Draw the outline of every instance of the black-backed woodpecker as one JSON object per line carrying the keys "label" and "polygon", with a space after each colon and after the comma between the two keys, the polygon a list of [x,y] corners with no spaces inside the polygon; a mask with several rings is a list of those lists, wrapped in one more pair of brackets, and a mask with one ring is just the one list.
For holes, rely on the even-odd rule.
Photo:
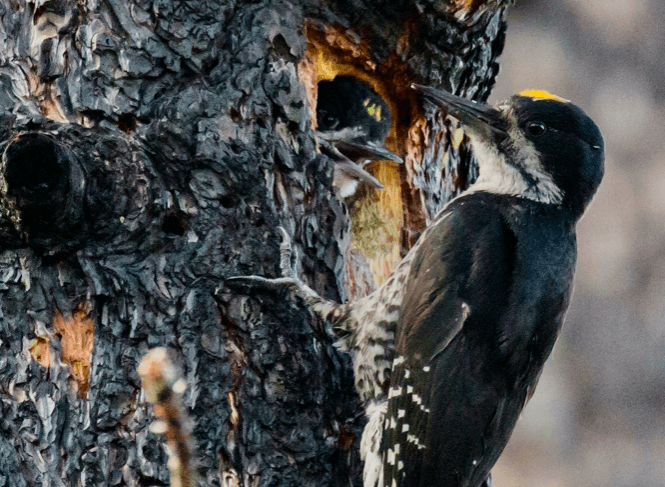
{"label": "black-backed woodpecker", "polygon": [[317,110],[317,133],[323,152],[334,160],[334,183],[343,199],[354,194],[359,184],[364,182],[377,189],[383,189],[381,183],[363,168],[371,160],[388,160],[401,163],[403,159],[384,148],[384,143],[392,124],[391,112],[387,104],[367,83],[350,76],[338,76],[331,81],[321,81],[318,85]]}
{"label": "black-backed woodpecker", "polygon": [[509,439],[519,415],[532,394],[560,330],[570,300],[576,257],[576,225],[600,185],[604,168],[604,142],[598,127],[581,109],[567,101],[541,91],[523,92],[495,108],[427,87],[413,85],[426,98],[463,123],[479,166],[479,179],[437,215],[393,273],[378,290],[363,299],[340,306],[318,296],[283,264],[283,279],[266,279],[255,276],[234,278],[236,284],[266,287],[289,286],[312,305],[312,309],[331,324],[340,348],[352,353],[356,387],[365,404],[368,421],[361,440],[361,455],[364,462],[364,487],[489,487],[490,471]]}

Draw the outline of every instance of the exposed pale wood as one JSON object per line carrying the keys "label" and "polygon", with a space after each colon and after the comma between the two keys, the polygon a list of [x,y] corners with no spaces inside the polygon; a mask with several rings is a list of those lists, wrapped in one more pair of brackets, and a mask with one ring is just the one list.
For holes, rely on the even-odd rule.
{"label": "exposed pale wood", "polygon": [[94,323],[91,311],[86,304],[74,310],[70,316],[65,318],[57,309],[54,314],[53,325],[60,337],[60,345],[62,349],[60,359],[69,366],[75,382],[75,386],[80,396],[85,397],[89,388],[90,366],[94,340]]}

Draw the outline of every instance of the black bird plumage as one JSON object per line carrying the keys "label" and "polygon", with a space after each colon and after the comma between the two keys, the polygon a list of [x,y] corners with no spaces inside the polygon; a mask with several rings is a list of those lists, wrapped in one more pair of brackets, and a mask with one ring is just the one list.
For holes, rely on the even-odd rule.
{"label": "black bird plumage", "polygon": [[520,413],[533,392],[545,362],[555,342],[570,300],[576,257],[575,225],[597,189],[603,174],[603,141],[597,126],[576,106],[543,94],[517,96],[498,109],[462,100],[430,88],[420,87],[427,97],[446,108],[466,125],[479,159],[480,179],[469,191],[449,204],[422,237],[410,268],[396,329],[395,357],[383,437],[385,487],[476,487],[482,484],[508,441]]}
{"label": "black bird plumage", "polygon": [[436,217],[382,287],[368,297],[341,306],[322,299],[294,275],[274,281],[254,276],[231,279],[236,284],[291,287],[334,327],[340,348],[353,354],[356,386],[365,403],[368,419],[361,443],[361,454],[365,462],[364,487],[477,487],[488,484],[490,471],[508,441],[520,413],[533,392],[562,325],[570,299],[576,259],[576,225],[591,200],[603,176],[603,139],[596,125],[575,105],[543,92],[523,92],[496,108],[472,102],[429,87],[413,86],[464,124],[479,165],[480,178],[466,191],[448,204]]}
{"label": "black bird plumage", "polygon": [[334,182],[343,198],[353,194],[361,181],[377,189],[383,189],[381,183],[364,169],[365,163],[371,160],[388,160],[401,163],[402,159],[384,147],[385,140],[391,128],[392,120],[390,109],[386,102],[365,82],[350,76],[338,76],[331,81],[321,81],[318,85],[317,110],[317,132],[323,152],[334,160],[335,164]]}
{"label": "black bird plumage", "polygon": [[479,486],[486,477],[506,443],[521,411],[536,384],[543,365],[553,346],[569,301],[575,261],[574,229],[561,218],[560,211],[535,202],[524,202],[515,197],[476,193],[452,202],[432,229],[431,236],[414,259],[407,282],[396,332],[395,352],[397,365],[392,370],[391,389],[397,389],[388,405],[384,442],[387,459],[385,466],[386,485],[409,486]]}

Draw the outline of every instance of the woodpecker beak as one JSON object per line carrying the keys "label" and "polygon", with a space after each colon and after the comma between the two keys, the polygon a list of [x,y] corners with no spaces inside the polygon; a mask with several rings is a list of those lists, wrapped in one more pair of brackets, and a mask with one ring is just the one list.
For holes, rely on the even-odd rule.
{"label": "woodpecker beak", "polygon": [[[384,186],[377,179],[362,168],[362,167],[348,159],[344,158],[335,162],[335,181],[338,186],[343,186],[345,182],[352,181],[356,181],[363,182],[379,190],[383,190]],[[351,196],[350,195],[343,195],[343,197]],[[352,193],[355,192],[355,186]]]}
{"label": "woodpecker beak", "polygon": [[384,161],[386,160],[399,163],[403,163],[403,159],[393,153],[382,147],[349,141],[339,140],[335,142],[336,148],[343,154],[352,160],[359,160],[364,159]]}
{"label": "woodpecker beak", "polygon": [[456,118],[469,129],[485,139],[493,141],[498,145],[508,137],[508,123],[500,111],[489,105],[481,103],[477,103],[460,97],[455,96],[445,91],[413,83],[411,87],[422,94],[437,106],[445,108],[448,114]]}

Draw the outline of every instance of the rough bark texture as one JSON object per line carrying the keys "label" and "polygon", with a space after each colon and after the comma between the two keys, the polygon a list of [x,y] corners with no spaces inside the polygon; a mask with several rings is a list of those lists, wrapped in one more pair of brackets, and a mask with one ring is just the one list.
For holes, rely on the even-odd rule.
{"label": "rough bark texture", "polygon": [[[332,162],[318,153],[312,121],[317,82],[347,72],[370,81],[394,109],[390,148],[406,157],[406,165],[388,170],[391,217],[404,231],[397,250],[407,248],[435,212],[474,177],[474,168],[449,121],[422,106],[408,86],[412,82],[435,85],[484,100],[493,86],[504,37],[506,0],[473,1],[379,0],[314,1],[170,0],[6,0],[0,4],[0,138],[3,154],[0,179],[0,409],[0,486],[73,485],[165,485],[169,479],[162,439],[148,431],[153,412],[144,403],[136,370],[140,358],[150,347],[167,346],[188,383],[183,402],[193,420],[201,485],[286,486],[359,485],[361,467],[356,448],[364,421],[353,386],[348,357],[337,352],[308,311],[287,293],[249,296],[232,292],[224,286],[224,277],[246,274],[278,275],[279,224],[292,234],[301,259],[301,274],[320,294],[338,301],[346,299],[349,215],[332,189]],[[367,292],[368,286],[348,286],[355,294]],[[382,195],[367,195],[370,205]]]}

